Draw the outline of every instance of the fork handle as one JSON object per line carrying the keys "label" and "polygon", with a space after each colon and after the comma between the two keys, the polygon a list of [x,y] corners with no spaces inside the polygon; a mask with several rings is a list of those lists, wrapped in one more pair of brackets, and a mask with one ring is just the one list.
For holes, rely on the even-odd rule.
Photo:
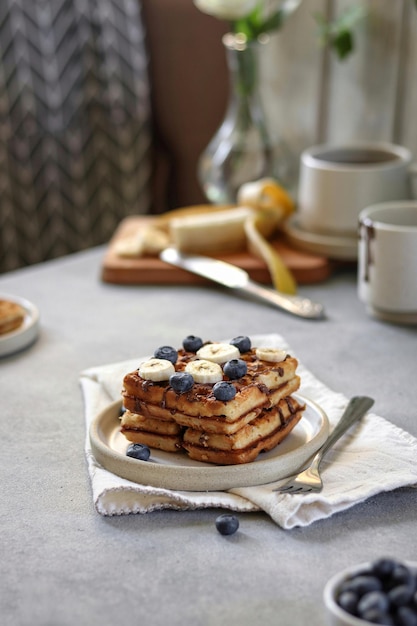
{"label": "fork handle", "polygon": [[314,460],[317,466],[318,466],[326,453],[354,423],[360,420],[374,404],[374,400],[368,397],[362,396],[358,396],[352,398],[346,408],[340,420],[337,425],[318,452]]}

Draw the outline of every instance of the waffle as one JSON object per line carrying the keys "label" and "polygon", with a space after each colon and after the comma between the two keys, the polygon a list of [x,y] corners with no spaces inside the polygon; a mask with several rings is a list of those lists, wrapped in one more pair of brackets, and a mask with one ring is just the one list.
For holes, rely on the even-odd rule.
{"label": "waffle", "polygon": [[[216,399],[213,392],[213,384],[196,382],[189,391],[181,393],[173,389],[168,380],[157,382],[143,379],[138,370],[129,373],[124,377],[123,400],[125,411],[121,418],[121,431],[129,441],[141,443],[166,451],[184,451],[191,459],[224,465],[246,463],[255,460],[260,452],[272,449],[289,434],[301,418],[304,407],[291,395],[300,387],[300,379],[296,372],[298,361],[288,354],[280,363],[260,359],[254,347],[248,351],[239,355],[239,359],[246,363],[247,372],[237,379],[230,380],[224,373],[222,379],[232,383],[236,392],[234,397],[228,401]],[[175,372],[184,371],[188,363],[199,359],[195,353],[180,348],[175,365]]]}
{"label": "waffle", "polygon": [[183,430],[174,420],[163,420],[147,417],[126,411],[122,418],[122,431],[125,435],[127,439],[133,443],[141,443],[154,448],[170,452],[177,452],[181,450]]}

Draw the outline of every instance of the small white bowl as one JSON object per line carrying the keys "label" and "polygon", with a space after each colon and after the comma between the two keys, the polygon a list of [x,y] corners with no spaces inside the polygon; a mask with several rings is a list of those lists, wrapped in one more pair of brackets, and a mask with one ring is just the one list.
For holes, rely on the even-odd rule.
{"label": "small white bowl", "polygon": [[[377,626],[366,620],[363,620],[348,613],[337,604],[336,599],[336,594],[342,583],[349,578],[363,571],[373,564],[370,562],[366,562],[345,569],[330,578],[324,589],[323,597],[327,615],[327,624],[330,626]],[[417,562],[401,561],[405,565],[415,570],[417,569]]]}
{"label": "small white bowl", "polygon": [[20,305],[25,311],[25,317],[21,326],[14,330],[0,336],[0,358],[6,356],[16,353],[33,344],[37,338],[39,331],[39,312],[36,306],[31,302],[21,297],[4,293],[0,293],[0,299],[10,301]]}

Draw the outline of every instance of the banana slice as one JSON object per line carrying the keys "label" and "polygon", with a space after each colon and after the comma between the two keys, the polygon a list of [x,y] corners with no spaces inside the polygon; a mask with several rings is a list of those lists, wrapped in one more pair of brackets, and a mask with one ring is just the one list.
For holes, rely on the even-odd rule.
{"label": "banana slice", "polygon": [[175,373],[175,369],[173,364],[169,361],[165,359],[153,358],[141,364],[138,371],[140,376],[144,379],[156,382],[164,381],[169,379],[171,375]]}
{"label": "banana slice", "polygon": [[223,380],[223,371],[219,364],[201,358],[200,360],[190,361],[186,366],[184,370],[193,376],[195,382],[200,383],[215,383]]}
{"label": "banana slice", "polygon": [[223,343],[213,343],[211,344],[207,344],[203,346],[197,351],[197,355],[200,359],[204,359],[218,364],[222,364],[232,359],[237,359],[240,357],[240,353],[239,349],[235,346],[231,344]]}
{"label": "banana slice", "polygon": [[256,348],[256,354],[257,358],[264,361],[273,362],[279,362],[284,361],[287,355],[287,351],[283,349],[267,348]]}

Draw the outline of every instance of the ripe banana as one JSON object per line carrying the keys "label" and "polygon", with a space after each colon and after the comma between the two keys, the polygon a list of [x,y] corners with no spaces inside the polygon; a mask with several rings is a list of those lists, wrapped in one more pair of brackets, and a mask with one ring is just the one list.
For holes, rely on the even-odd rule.
{"label": "ripe banana", "polygon": [[203,346],[197,351],[197,355],[200,359],[204,359],[211,362],[219,364],[223,364],[232,359],[238,359],[240,355],[239,349],[235,346],[231,344],[223,343],[211,343]]}
{"label": "ripe banana", "polygon": [[280,362],[286,359],[287,354],[286,350],[282,349],[268,348],[256,348],[256,354],[257,358],[264,361],[273,362]]}
{"label": "ripe banana", "polygon": [[192,375],[195,382],[204,384],[211,383],[215,383],[221,381],[223,378],[223,371],[219,364],[203,359],[191,361],[185,366],[185,371]]}
{"label": "ripe banana", "polygon": [[169,380],[170,376],[175,373],[175,369],[173,365],[169,360],[153,358],[141,364],[138,371],[139,374],[143,379],[158,382]]}
{"label": "ripe banana", "polygon": [[246,243],[246,236],[244,226],[245,220],[254,210],[246,207],[237,207],[232,209],[204,214],[188,215],[173,217],[170,223],[170,235],[174,246],[181,251],[191,253],[210,253],[236,251],[245,249]]}
{"label": "ripe banana", "polygon": [[181,251],[191,253],[212,254],[249,249],[251,253],[265,261],[268,267],[274,287],[279,291],[292,294],[296,292],[296,284],[290,272],[281,259],[276,249],[268,243],[281,224],[295,209],[294,202],[287,192],[273,179],[267,178],[242,185],[238,192],[236,205],[202,205],[185,207],[168,212],[155,218],[153,226],[145,228],[138,238],[133,237],[117,244],[116,253],[120,256],[153,256],[169,245],[173,245]]}

